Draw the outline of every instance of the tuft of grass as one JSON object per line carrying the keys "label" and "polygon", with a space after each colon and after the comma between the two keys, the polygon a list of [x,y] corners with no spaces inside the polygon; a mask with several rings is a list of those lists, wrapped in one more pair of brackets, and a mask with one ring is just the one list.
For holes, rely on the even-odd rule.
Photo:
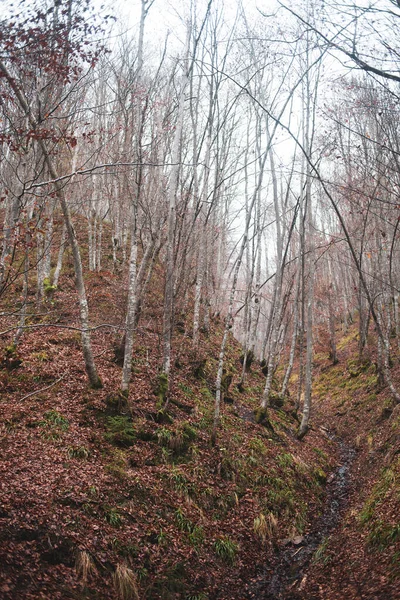
{"label": "tuft of grass", "polygon": [[187,533],[189,542],[193,547],[197,548],[203,544],[204,540],[204,532],[202,527],[193,523],[192,521],[185,516],[180,506],[175,513],[175,517],[178,526],[181,531]]}
{"label": "tuft of grass", "polygon": [[119,564],[116,569],[113,575],[113,582],[118,597],[122,600],[140,600],[139,591],[136,574],[125,564]]}
{"label": "tuft of grass", "polygon": [[113,537],[109,543],[108,541],[108,546],[119,555],[126,559],[130,560],[129,559],[137,557],[140,551],[138,546],[134,544],[125,544],[116,537]]}
{"label": "tuft of grass", "polygon": [[386,549],[389,545],[394,544],[400,539],[400,524],[392,525],[387,524],[380,520],[377,520],[373,525],[368,536],[368,541],[370,545],[376,548],[381,551]]}
{"label": "tuft of grass", "polygon": [[169,479],[173,485],[174,489],[178,492],[184,495],[189,495],[190,489],[190,483],[183,473],[177,468],[173,466],[169,474],[168,475]]}
{"label": "tuft of grass", "polygon": [[187,421],[181,423],[174,429],[170,429],[166,427],[160,427],[156,432],[159,445],[170,450],[176,456],[186,454],[193,442],[197,437],[197,432]]}
{"label": "tuft of grass", "polygon": [[89,578],[96,574],[97,570],[93,561],[90,555],[87,551],[83,550],[78,553],[76,558],[75,567],[78,576],[84,585],[86,585]]}
{"label": "tuft of grass", "polygon": [[119,527],[120,526],[122,522],[122,518],[117,509],[115,508],[111,508],[106,512],[105,517],[106,521],[111,525],[115,527]]}
{"label": "tuft of grass", "polygon": [[323,469],[318,467],[314,469],[314,476],[317,483],[321,485],[325,485],[327,480],[327,475]]}
{"label": "tuft of grass", "polygon": [[202,527],[197,525],[193,525],[192,529],[188,536],[189,542],[194,548],[197,548],[203,544],[204,540],[204,531]]}
{"label": "tuft of grass", "polygon": [[55,410],[51,410],[44,413],[44,419],[38,424],[43,430],[42,434],[46,439],[55,441],[60,439],[63,433],[69,429],[69,421],[62,414]]}
{"label": "tuft of grass", "polygon": [[324,463],[328,463],[328,457],[326,453],[322,450],[316,447],[315,446],[312,450],[317,456],[321,458],[321,459]]}
{"label": "tuft of grass", "polygon": [[278,525],[278,520],[273,513],[269,512],[267,515],[267,517],[262,513],[257,517],[254,520],[253,528],[256,535],[261,539],[262,543],[266,543],[267,539],[273,537],[277,533]]}
{"label": "tuft of grass", "polygon": [[73,459],[75,458],[80,459],[88,459],[88,458],[90,454],[89,450],[84,446],[72,446],[68,447],[67,452],[68,458]]}
{"label": "tuft of grass", "polygon": [[329,538],[325,537],[320,544],[314,554],[312,559],[315,564],[318,564],[327,565],[330,559],[330,557],[328,553],[327,553],[329,542]]}
{"label": "tuft of grass", "polygon": [[178,386],[182,391],[188,398],[192,398],[194,393],[191,387],[186,385],[182,383],[178,383]]}
{"label": "tuft of grass", "polygon": [[190,532],[192,529],[193,525],[191,521],[185,516],[181,508],[180,507],[175,511],[175,516],[179,529],[182,531]]}
{"label": "tuft of grass", "polygon": [[286,469],[290,467],[294,464],[294,460],[292,455],[289,453],[283,453],[278,455],[277,454],[276,460],[277,464],[283,469]]}
{"label": "tuft of grass", "polygon": [[46,351],[42,351],[40,352],[32,353],[31,358],[38,360],[40,362],[47,362],[50,360],[49,356]]}
{"label": "tuft of grass", "polygon": [[383,470],[379,482],[374,487],[368,499],[365,503],[360,513],[359,518],[361,524],[366,525],[374,516],[376,510],[380,504],[384,501],[385,497],[392,485],[396,480],[396,475],[393,469],[389,467]]}
{"label": "tuft of grass", "polygon": [[50,426],[48,427],[54,426],[59,428],[63,431],[67,431],[69,427],[69,422],[62,414],[55,410],[49,410],[44,415],[44,419],[41,423],[42,426]]}
{"label": "tuft of grass", "polygon": [[233,565],[235,562],[237,554],[239,550],[239,545],[228,537],[229,536],[225,536],[217,539],[214,544],[214,548],[216,555],[229,565]]}

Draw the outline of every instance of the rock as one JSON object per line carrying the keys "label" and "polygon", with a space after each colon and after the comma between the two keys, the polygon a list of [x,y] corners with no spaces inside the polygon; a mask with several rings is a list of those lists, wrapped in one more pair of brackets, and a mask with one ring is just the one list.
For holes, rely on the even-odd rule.
{"label": "rock", "polygon": [[305,536],[297,536],[293,538],[292,537],[292,541],[293,545],[298,546],[304,545],[303,544],[305,538],[303,537]]}
{"label": "rock", "polygon": [[288,546],[290,545],[299,546],[303,545],[305,539],[304,536],[296,536],[292,538],[287,538],[285,539],[281,542],[283,546]]}

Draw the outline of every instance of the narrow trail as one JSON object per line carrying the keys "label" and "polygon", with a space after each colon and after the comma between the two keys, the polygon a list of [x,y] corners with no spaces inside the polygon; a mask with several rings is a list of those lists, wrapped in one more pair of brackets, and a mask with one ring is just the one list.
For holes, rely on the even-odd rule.
{"label": "narrow trail", "polygon": [[333,473],[329,477],[327,485],[327,495],[324,511],[308,534],[282,548],[278,551],[273,565],[267,567],[248,597],[254,600],[300,600],[308,598],[306,590],[307,570],[317,550],[337,528],[347,506],[351,482],[351,467],[355,457],[355,450],[349,446],[341,439],[329,434],[330,438],[338,444],[340,463]]}

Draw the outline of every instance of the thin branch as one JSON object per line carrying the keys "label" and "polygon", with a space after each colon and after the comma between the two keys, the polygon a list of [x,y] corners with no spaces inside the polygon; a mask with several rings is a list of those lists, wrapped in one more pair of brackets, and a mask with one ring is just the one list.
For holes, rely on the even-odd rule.
{"label": "thin branch", "polygon": [[[103,324],[93,327],[86,328],[82,328],[71,326],[50,323],[42,324],[28,325],[21,327],[23,329],[33,329],[40,328],[51,327],[70,330],[81,332],[88,332],[95,331],[102,328],[111,328],[120,330],[124,330],[125,328],[124,326],[108,324]],[[19,326],[14,326],[0,333],[0,337],[5,335],[15,330],[20,328]]]}
{"label": "thin branch", "polygon": [[27,399],[28,398],[45,391],[51,388],[65,378],[65,375],[63,375],[55,381],[49,385],[45,387],[38,390],[32,392],[23,397],[18,401],[21,402]]}

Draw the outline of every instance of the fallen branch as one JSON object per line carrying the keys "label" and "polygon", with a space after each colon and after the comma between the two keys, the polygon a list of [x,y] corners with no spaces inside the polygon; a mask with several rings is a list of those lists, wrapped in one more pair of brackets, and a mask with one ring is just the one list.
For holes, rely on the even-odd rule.
{"label": "fallen branch", "polygon": [[[107,327],[117,329],[124,330],[125,328],[124,326],[108,324],[102,324],[97,326],[86,328],[82,328],[71,326],[63,325],[52,323],[46,323],[42,324],[26,325],[20,328],[25,329],[32,329],[44,327],[52,327],[71,330],[81,332],[88,332]],[[0,336],[3,336],[19,328],[19,326],[14,326],[2,332],[0,332]]]}
{"label": "fallen branch", "polygon": [[63,378],[64,380],[65,375],[63,376],[62,376],[55,381],[49,385],[45,387],[30,393],[23,397],[19,400],[20,402],[25,400],[30,397],[40,393],[47,390],[51,388],[61,381]]}

